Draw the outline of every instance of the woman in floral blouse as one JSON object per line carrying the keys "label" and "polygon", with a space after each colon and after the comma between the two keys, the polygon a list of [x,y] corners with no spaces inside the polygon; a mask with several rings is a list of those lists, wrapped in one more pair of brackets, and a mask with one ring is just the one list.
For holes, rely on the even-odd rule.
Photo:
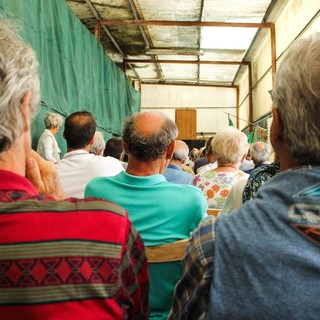
{"label": "woman in floral blouse", "polygon": [[207,172],[196,174],[193,184],[202,190],[207,200],[208,206],[210,208],[222,209],[225,201],[234,183],[242,179],[247,179],[249,175],[240,170],[239,169],[241,163],[245,158],[248,149],[247,136],[239,130],[233,127],[226,127],[217,133],[211,143],[218,162],[218,167]]}

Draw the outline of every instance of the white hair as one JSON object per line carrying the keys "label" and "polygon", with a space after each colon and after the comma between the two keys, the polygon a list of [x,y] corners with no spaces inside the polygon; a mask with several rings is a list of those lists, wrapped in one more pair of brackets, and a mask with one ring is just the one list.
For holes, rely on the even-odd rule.
{"label": "white hair", "polygon": [[258,141],[251,144],[253,145],[250,146],[250,150],[252,158],[253,158],[256,163],[263,163],[269,160],[270,155],[271,151],[270,145],[262,141]]}
{"label": "white hair", "polygon": [[296,161],[302,164],[320,164],[320,132],[319,128],[320,118],[320,32],[311,37],[298,39],[291,45],[283,58],[276,75],[275,85],[272,91],[272,96],[274,105],[278,110],[283,126],[283,133],[286,140],[289,152]]}
{"label": "white hair", "polygon": [[176,145],[173,154],[173,159],[182,161],[182,162],[186,160],[188,156],[189,152],[189,148],[188,146],[184,141],[180,140],[176,140]]}
{"label": "white hair", "polygon": [[102,150],[102,153],[105,148],[105,145],[106,143],[103,136],[103,133],[99,131],[96,131],[94,135],[94,140],[93,144],[90,149],[90,153],[97,154],[95,155],[100,155],[101,153]]}
{"label": "white hair", "polygon": [[38,64],[35,53],[30,47],[23,43],[19,37],[14,32],[15,27],[4,21],[0,20],[0,110],[1,115],[0,120],[0,154],[9,149],[15,141],[23,132],[23,120],[21,102],[28,91],[32,93],[29,107],[30,117],[34,116],[38,108],[40,97],[40,88],[38,72]]}
{"label": "white hair", "polygon": [[63,123],[63,119],[62,116],[56,113],[54,113],[48,112],[44,120],[46,128],[48,129],[50,128],[61,127]]}
{"label": "white hair", "polygon": [[227,127],[218,131],[214,137],[211,143],[212,144],[212,148],[219,164],[236,163],[240,162],[244,154],[248,151],[248,147],[247,138],[245,134],[239,130],[233,127]]}

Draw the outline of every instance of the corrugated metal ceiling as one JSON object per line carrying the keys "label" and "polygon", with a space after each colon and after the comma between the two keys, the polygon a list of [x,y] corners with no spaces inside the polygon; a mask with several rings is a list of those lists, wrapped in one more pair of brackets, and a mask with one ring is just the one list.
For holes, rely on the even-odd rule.
{"label": "corrugated metal ceiling", "polygon": [[177,83],[227,85],[232,85],[236,76],[258,30],[257,26],[266,21],[266,14],[277,1],[264,0],[122,0],[65,0],[70,8],[89,30],[94,34],[95,24],[99,21],[100,40],[108,56],[123,68],[130,79],[142,82],[161,83]]}

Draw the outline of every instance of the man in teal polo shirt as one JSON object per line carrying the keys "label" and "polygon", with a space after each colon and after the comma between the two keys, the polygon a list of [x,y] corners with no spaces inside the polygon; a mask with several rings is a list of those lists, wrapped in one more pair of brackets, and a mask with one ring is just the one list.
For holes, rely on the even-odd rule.
{"label": "man in teal polo shirt", "polygon": [[[113,177],[101,177],[93,179],[87,186],[85,192],[86,197],[94,196],[116,202],[128,210],[129,216],[134,225],[141,235],[146,246],[153,246],[188,238],[191,232],[206,215],[207,204],[202,192],[193,186],[168,183],[162,174],[167,166],[172,156],[178,131],[175,123],[162,114],[146,112],[129,116],[125,123],[123,133],[123,142],[125,151],[128,156],[128,165],[127,170]],[[174,287],[182,273],[182,267],[180,262],[149,264],[149,270],[151,286],[150,293],[151,318],[166,319],[171,307]]]}

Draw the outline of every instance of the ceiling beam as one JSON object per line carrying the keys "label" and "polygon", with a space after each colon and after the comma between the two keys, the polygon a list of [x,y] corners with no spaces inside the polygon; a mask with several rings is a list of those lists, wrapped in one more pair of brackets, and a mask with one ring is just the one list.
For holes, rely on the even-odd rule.
{"label": "ceiling beam", "polygon": [[161,85],[180,86],[201,86],[206,87],[225,88],[233,88],[235,89],[239,86],[233,85],[221,85],[205,83],[185,83],[167,82],[161,83],[149,81],[142,81],[141,84],[152,85]]}
{"label": "ceiling beam", "polygon": [[[104,25],[102,25],[99,22],[101,19],[100,15],[92,3],[91,0],[85,0],[86,3],[89,8],[96,19],[95,23],[94,32],[95,37],[99,40],[101,35],[100,32],[100,25],[103,29],[106,34],[115,47],[122,57],[125,57],[125,55],[121,48],[115,39],[112,35],[109,29]],[[129,64],[128,64],[130,68],[133,72],[140,82],[140,78],[138,74],[134,68]]]}
{"label": "ceiling beam", "polygon": [[205,26],[212,27],[233,27],[256,28],[270,28],[273,23],[251,23],[229,22],[223,22],[201,21],[177,21],[155,20],[113,20],[99,20],[100,25],[121,25],[144,26],[152,25],[165,26],[184,26],[207,27]]}
{"label": "ceiling beam", "polygon": [[[202,21],[203,17],[204,3],[205,0],[201,0],[200,10],[199,19],[198,21]],[[198,39],[197,44],[198,42],[198,47],[200,50],[201,44],[201,30],[199,27],[198,32]],[[200,83],[200,63],[197,67],[197,73],[198,83]],[[198,55],[197,59],[200,60],[199,56]]]}
{"label": "ceiling beam", "polygon": [[[146,49],[149,49],[150,47],[150,41],[147,36],[143,28],[143,26],[139,26],[139,29],[144,40]],[[129,3],[135,19],[137,22],[139,19],[139,15],[136,7],[133,0],[129,0]],[[156,64],[156,68],[158,75],[158,77],[161,79],[159,80],[164,80],[164,77],[163,72],[159,64]],[[154,59],[157,59],[155,58],[157,57],[153,56]]]}
{"label": "ceiling beam", "polygon": [[124,63],[158,63],[179,64],[196,64],[200,65],[201,64],[222,65],[249,65],[252,64],[248,61],[218,61],[198,60],[170,60],[160,59],[156,60],[150,59],[124,59]]}

